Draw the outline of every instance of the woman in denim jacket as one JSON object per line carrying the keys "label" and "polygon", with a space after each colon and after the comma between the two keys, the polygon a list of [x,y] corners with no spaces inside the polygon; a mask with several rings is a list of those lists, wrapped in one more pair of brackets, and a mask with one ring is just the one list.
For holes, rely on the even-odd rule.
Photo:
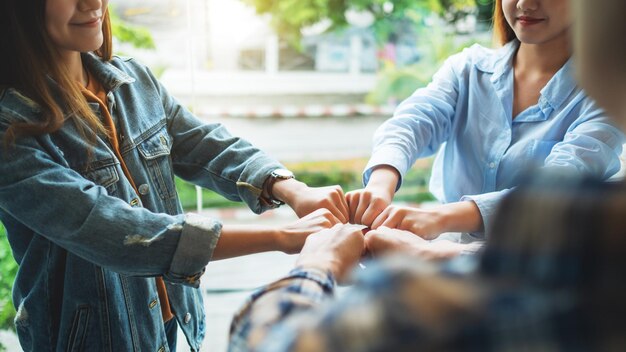
{"label": "woman in denim jacket", "polygon": [[[268,250],[299,251],[308,234],[347,220],[347,206],[340,187],[310,188],[286,174],[279,163],[245,141],[230,135],[221,124],[203,124],[165,91],[149,70],[135,61],[111,56],[111,32],[106,0],[3,0],[0,6],[0,137],[3,143],[0,158],[0,219],[6,228],[15,259],[20,265],[12,296],[18,310],[15,323],[22,348],[27,351],[173,351],[179,324],[192,350],[198,350],[205,334],[204,315],[199,280],[208,261]],[[183,212],[174,185],[174,175],[215,191],[232,200],[243,200],[257,214],[284,201],[302,218],[290,226],[275,228],[222,226],[219,221]]]}

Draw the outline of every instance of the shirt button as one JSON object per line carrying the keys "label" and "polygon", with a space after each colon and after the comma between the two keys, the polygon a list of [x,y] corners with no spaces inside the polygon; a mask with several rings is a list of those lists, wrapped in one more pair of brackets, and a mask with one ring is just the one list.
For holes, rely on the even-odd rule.
{"label": "shirt button", "polygon": [[189,312],[185,314],[184,319],[184,324],[188,324],[191,320],[191,315]]}
{"label": "shirt button", "polygon": [[138,189],[139,194],[144,195],[144,196],[148,194],[150,189],[148,185],[147,184],[143,184],[139,186]]}
{"label": "shirt button", "polygon": [[489,163],[489,168],[494,169],[496,165],[494,162],[490,162],[492,163]]}

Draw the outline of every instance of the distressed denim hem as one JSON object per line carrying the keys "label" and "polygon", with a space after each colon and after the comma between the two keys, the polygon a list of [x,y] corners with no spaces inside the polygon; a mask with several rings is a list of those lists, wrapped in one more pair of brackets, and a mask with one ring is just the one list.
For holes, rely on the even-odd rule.
{"label": "distressed denim hem", "polygon": [[183,226],[179,243],[170,266],[170,270],[164,276],[169,282],[183,284],[199,288],[200,278],[204,272],[205,268],[212,256],[220,236],[222,225],[219,221],[195,214],[187,214],[185,217],[185,222]]}

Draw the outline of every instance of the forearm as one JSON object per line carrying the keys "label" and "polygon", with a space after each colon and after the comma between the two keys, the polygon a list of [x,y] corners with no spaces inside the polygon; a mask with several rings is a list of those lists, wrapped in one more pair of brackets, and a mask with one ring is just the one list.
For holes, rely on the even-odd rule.
{"label": "forearm", "polygon": [[281,233],[278,229],[266,226],[250,225],[224,225],[219,240],[212,256],[211,260],[218,260],[251,254],[269,251],[282,250]]}
{"label": "forearm", "polygon": [[376,167],[375,167],[372,173],[366,186],[366,188],[375,188],[381,190],[385,192],[385,194],[389,195],[389,199],[392,199],[396,189],[398,183],[400,179],[400,175],[398,171],[393,167],[389,165],[381,165]]}
{"label": "forearm", "polygon": [[274,184],[271,191],[272,195],[277,199],[284,202],[288,205],[293,208],[293,205],[299,192],[307,188],[307,185],[304,183],[292,178],[292,179],[279,180],[276,182]]}
{"label": "forearm", "polygon": [[470,233],[484,231],[483,219],[480,210],[474,201],[461,201],[459,202],[443,204],[436,209],[442,218],[440,233],[449,232],[468,232]]}

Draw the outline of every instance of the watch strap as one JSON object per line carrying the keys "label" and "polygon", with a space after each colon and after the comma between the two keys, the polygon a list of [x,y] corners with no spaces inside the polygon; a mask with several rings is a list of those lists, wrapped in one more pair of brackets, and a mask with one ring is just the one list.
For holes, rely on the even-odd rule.
{"label": "watch strap", "polygon": [[265,183],[265,192],[268,196],[268,199],[266,201],[270,207],[277,207],[286,203],[276,198],[273,194],[272,190],[275,183],[279,180],[284,180],[294,178],[293,173],[287,170],[281,174],[277,173],[276,171],[272,171],[272,172]]}

